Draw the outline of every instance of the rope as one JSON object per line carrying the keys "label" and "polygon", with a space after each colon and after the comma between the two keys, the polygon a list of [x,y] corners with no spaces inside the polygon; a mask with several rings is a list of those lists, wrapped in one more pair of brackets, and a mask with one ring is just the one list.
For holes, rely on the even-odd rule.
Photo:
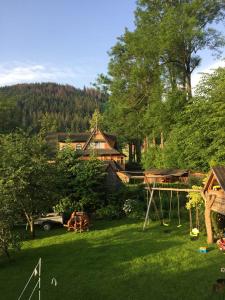
{"label": "rope", "polygon": [[171,189],[170,197],[169,210],[169,222],[171,222],[171,218],[172,204],[172,198],[173,192]]}
{"label": "rope", "polygon": [[199,231],[199,212],[197,204],[196,205],[196,227]]}
{"label": "rope", "polygon": [[180,210],[180,200],[178,190],[177,193],[177,200],[178,214],[178,226],[176,227],[180,227],[183,225],[181,225]]}
{"label": "rope", "polygon": [[161,218],[163,221],[163,216],[162,203],[161,194],[159,190],[159,194],[160,206],[160,210]]}
{"label": "rope", "polygon": [[191,234],[193,228],[192,217],[192,213],[191,208],[190,206],[189,212],[190,226],[190,232]]}
{"label": "rope", "polygon": [[164,222],[164,218],[162,206],[162,202],[160,190],[159,189],[159,194],[160,206],[161,220],[162,220],[161,225],[168,226],[170,226],[168,224]]}

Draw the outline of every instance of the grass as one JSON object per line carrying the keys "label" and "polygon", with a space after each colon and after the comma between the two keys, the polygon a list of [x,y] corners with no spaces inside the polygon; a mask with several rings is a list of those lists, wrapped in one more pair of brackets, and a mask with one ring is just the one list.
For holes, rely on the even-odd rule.
{"label": "grass", "polygon": [[[179,299],[224,299],[222,294],[213,294],[212,287],[217,278],[225,277],[225,274],[221,273],[221,268],[225,266],[225,256],[214,245],[207,254],[202,254],[197,251],[200,246],[206,245],[206,237],[202,236],[198,241],[190,241],[188,234],[188,224],[178,228],[172,226],[168,228],[160,227],[157,222],[152,223],[144,233],[141,229],[142,223],[129,220],[107,221],[97,221],[90,232],[80,234],[71,232],[67,232],[63,229],[56,229],[49,233],[38,231],[39,239],[24,241],[22,251],[13,255],[14,259],[8,262],[4,257],[0,257],[0,299],[5,300],[17,299],[40,256],[43,261],[42,284],[42,299],[56,300],[60,299],[98,299],[115,300],[130,299],[134,300],[145,299],[162,299],[166,300]],[[56,287],[51,284],[51,280],[54,276],[59,283]],[[28,299],[27,295],[22,299]],[[31,299],[38,299],[37,296]],[[165,233],[165,229],[170,231]]]}

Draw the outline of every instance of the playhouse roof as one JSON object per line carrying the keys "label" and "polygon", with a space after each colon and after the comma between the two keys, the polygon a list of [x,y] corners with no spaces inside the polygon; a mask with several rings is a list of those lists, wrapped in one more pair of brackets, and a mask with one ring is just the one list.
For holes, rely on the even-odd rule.
{"label": "playhouse roof", "polygon": [[215,176],[219,184],[224,191],[225,191],[225,167],[223,166],[214,166],[216,167],[212,167],[212,170],[205,186],[204,190],[207,190],[210,183],[213,177],[213,175]]}
{"label": "playhouse roof", "polygon": [[147,176],[151,175],[159,177],[165,177],[172,176],[179,177],[183,176],[188,175],[189,171],[188,170],[174,169],[149,169],[144,172]]}

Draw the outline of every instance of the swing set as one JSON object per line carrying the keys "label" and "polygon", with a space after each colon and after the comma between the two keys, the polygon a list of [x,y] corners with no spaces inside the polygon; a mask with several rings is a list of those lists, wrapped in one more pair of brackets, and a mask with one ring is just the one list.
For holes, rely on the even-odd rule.
{"label": "swing set", "polygon": [[[147,194],[147,209],[145,219],[143,226],[143,232],[149,222],[149,216],[151,204],[153,204],[156,215],[161,224],[161,225],[166,226],[166,227],[170,225],[171,221],[172,204],[173,192],[176,192],[177,198],[177,211],[178,223],[177,228],[181,227],[180,204],[180,199],[179,192],[200,192],[200,190],[188,189],[180,188],[160,187],[156,187],[156,183],[154,181],[153,186],[152,188],[148,182],[147,183],[147,188],[146,186]],[[165,222],[163,210],[162,203],[161,191],[170,191],[169,210],[169,214],[168,223]],[[154,199],[153,196],[155,191],[158,191],[159,199],[160,214],[159,212]],[[190,222],[190,235],[193,230],[192,213],[190,208],[189,212]],[[196,227],[199,231],[199,217],[197,207],[196,210]]]}
{"label": "swing set", "polygon": [[[161,225],[165,226],[169,226],[171,222],[172,202],[173,194],[173,193],[172,189],[170,192],[169,209],[168,223],[165,222],[165,220],[163,210],[162,201],[161,192],[159,189],[158,194],[159,192],[159,197],[160,209],[161,219],[159,220],[162,220]],[[178,228],[182,226],[181,224],[180,209],[180,201],[179,194],[177,191],[177,208],[178,224],[177,226]]]}

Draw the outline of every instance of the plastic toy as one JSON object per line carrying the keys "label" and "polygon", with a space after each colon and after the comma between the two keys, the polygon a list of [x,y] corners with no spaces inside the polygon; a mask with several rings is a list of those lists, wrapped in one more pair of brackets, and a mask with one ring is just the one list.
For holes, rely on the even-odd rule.
{"label": "plastic toy", "polygon": [[200,247],[198,251],[201,253],[207,253],[208,252],[208,248],[206,247]]}

